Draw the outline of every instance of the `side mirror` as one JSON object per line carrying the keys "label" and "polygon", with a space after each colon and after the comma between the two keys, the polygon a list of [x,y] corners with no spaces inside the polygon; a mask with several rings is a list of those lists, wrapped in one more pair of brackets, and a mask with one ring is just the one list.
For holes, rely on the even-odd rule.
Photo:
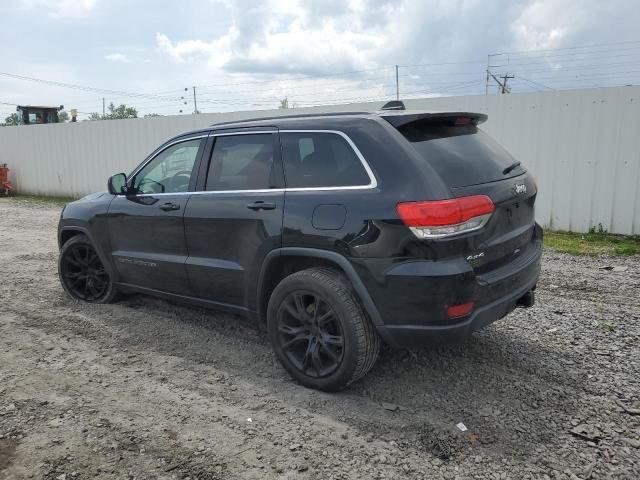
{"label": "side mirror", "polygon": [[108,179],[108,190],[110,194],[115,195],[122,195],[127,193],[127,176],[123,173],[119,173],[112,176]]}

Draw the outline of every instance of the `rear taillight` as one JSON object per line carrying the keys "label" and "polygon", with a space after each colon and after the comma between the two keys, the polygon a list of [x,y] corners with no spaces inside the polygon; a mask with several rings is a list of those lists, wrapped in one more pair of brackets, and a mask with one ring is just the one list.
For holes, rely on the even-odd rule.
{"label": "rear taillight", "polygon": [[402,220],[413,232],[419,238],[440,238],[470,232],[482,228],[488,221],[495,208],[491,199],[484,195],[477,195],[445,200],[414,202],[405,202],[397,204],[397,212]]}

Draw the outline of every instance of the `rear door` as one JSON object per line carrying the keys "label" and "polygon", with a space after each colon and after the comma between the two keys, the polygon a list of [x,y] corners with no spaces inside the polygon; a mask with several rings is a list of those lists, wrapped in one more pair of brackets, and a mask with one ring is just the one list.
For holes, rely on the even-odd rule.
{"label": "rear door", "polygon": [[[477,127],[473,118],[455,115],[450,117],[440,115],[435,118],[420,119],[397,127],[415,149],[430,174],[436,173],[449,188],[455,197],[478,195],[488,195],[495,205],[495,210],[488,224],[474,236],[465,240],[466,257],[478,271],[496,268],[511,261],[525,252],[532,239],[535,221],[534,206],[537,190],[532,176],[500,145]],[[459,250],[448,248],[452,252]]]}
{"label": "rear door", "polygon": [[183,216],[195,185],[197,164],[206,144],[206,135],[185,138],[168,145],[145,164],[129,181],[136,194],[116,197],[110,204],[108,221],[113,260],[121,282],[132,285],[180,295],[194,295],[188,281],[184,263],[188,257],[184,231]]}
{"label": "rear door", "polygon": [[256,307],[248,302],[251,298],[248,292],[255,291],[259,270],[266,253],[281,246],[284,205],[284,188],[278,136],[276,129],[247,130],[214,134],[210,157],[203,161],[199,176],[199,191],[192,196],[185,213],[185,233],[189,256],[186,263],[188,276],[197,296],[220,305],[243,309]]}

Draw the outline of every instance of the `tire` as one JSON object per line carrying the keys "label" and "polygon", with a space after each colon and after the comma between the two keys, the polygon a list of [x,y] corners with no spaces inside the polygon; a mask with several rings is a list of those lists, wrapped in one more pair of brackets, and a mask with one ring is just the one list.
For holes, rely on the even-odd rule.
{"label": "tire", "polygon": [[58,267],[59,278],[64,290],[72,299],[92,303],[100,304],[113,302],[117,296],[117,291],[108,272],[105,268],[92,243],[86,235],[79,234],[68,240],[62,247],[59,254]]}
{"label": "tire", "polygon": [[347,279],[339,272],[330,268],[318,267],[297,272],[283,279],[275,288],[269,300],[267,311],[267,327],[270,341],[278,359],[293,378],[305,386],[326,391],[338,391],[366,375],[373,366],[379,354],[381,340],[370,321],[366,317]]}

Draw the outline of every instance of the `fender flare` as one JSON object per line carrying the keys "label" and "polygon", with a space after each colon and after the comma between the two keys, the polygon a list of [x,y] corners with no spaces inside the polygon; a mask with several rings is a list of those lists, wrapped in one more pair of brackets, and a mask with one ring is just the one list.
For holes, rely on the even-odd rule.
{"label": "fender flare", "polygon": [[100,259],[105,268],[108,272],[111,277],[112,281],[116,281],[112,264],[107,258],[101,247],[99,245],[88,228],[84,226],[71,224],[60,227],[58,233],[58,241],[59,249],[63,248],[61,240],[63,230],[64,231],[75,231],[80,232],[88,237]]}
{"label": "fender flare", "polygon": [[262,311],[264,278],[272,262],[278,258],[285,256],[308,257],[317,258],[329,261],[337,265],[348,278],[360,300],[364,309],[375,326],[380,326],[384,324],[378,310],[373,301],[366,287],[352,265],[345,256],[333,251],[301,247],[284,247],[270,251],[265,257],[259,275],[257,289],[257,308],[258,318],[264,318],[265,312]]}

